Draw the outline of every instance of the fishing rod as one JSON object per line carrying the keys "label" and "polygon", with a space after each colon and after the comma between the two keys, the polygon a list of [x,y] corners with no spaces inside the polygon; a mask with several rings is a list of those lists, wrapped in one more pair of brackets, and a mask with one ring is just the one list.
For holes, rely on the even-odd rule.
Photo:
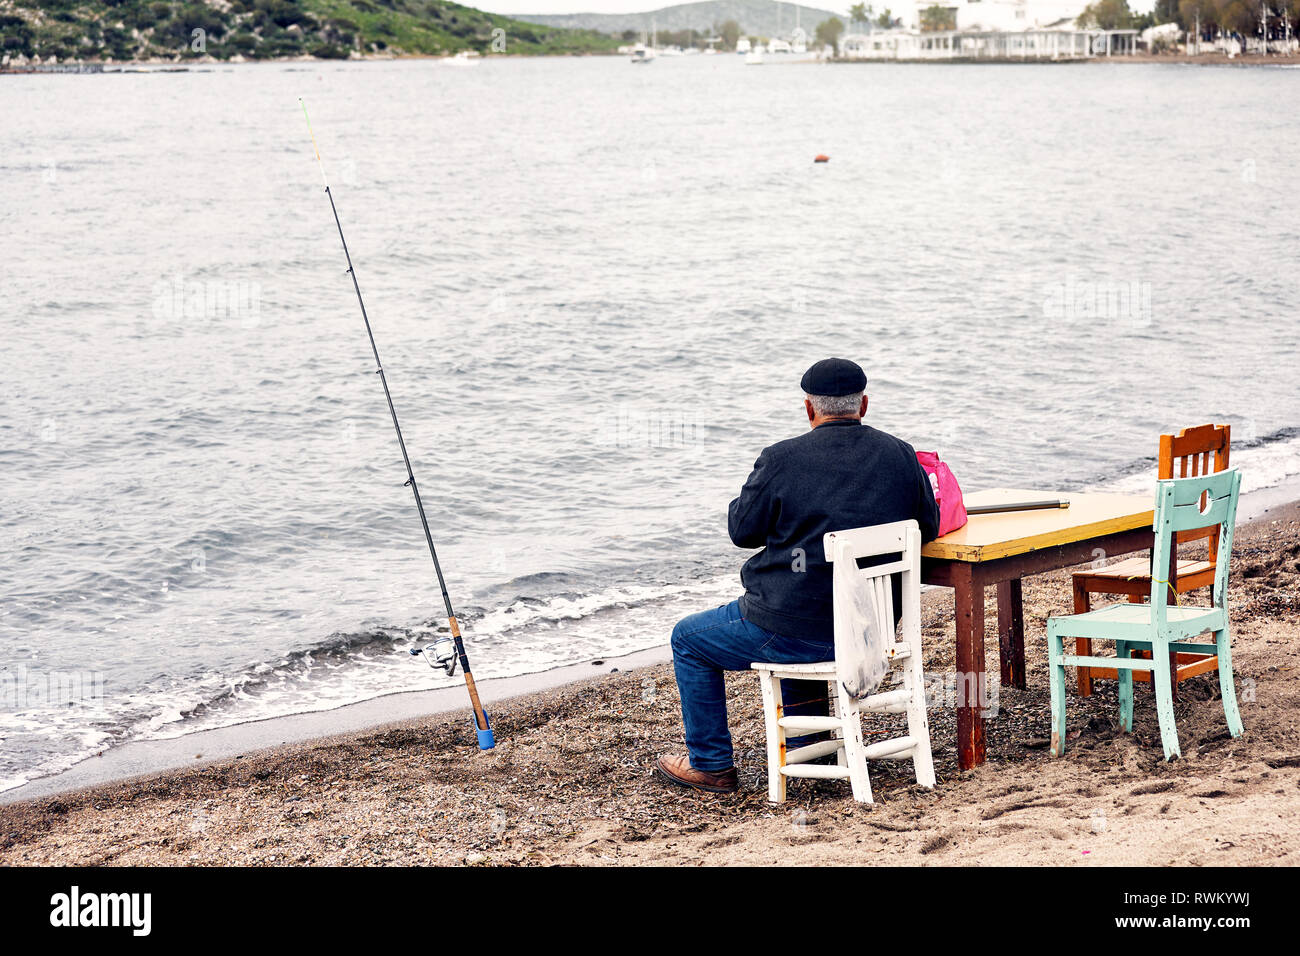
{"label": "fishing rod", "polygon": [[347,273],[351,276],[386,399],[408,476],[405,485],[411,488],[440,589],[450,628],[450,637],[440,636],[429,646],[409,652],[414,656],[423,653],[431,667],[442,667],[448,676],[453,675],[459,662],[474,713],[479,749],[484,750],[493,748],[495,743],[489,720],[480,700],[456,617],[443,574],[384,371],[330,187],[304,101],[300,99],[314,151],[348,266]]}

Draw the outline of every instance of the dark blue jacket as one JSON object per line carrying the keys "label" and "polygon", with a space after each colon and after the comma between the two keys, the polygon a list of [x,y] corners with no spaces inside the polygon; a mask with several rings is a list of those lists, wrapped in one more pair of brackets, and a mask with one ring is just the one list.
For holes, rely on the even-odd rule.
{"label": "dark blue jacket", "polygon": [[827,532],[916,518],[924,542],[934,539],[938,534],[939,512],[928,477],[909,444],[854,419],[829,421],[802,435],[764,448],[740,494],[729,506],[729,534],[734,544],[743,548],[763,548],[743,565],[741,576],[745,591],[740,601],[742,617],[754,624],[787,637],[833,644],[832,565],[825,560],[822,537]]}

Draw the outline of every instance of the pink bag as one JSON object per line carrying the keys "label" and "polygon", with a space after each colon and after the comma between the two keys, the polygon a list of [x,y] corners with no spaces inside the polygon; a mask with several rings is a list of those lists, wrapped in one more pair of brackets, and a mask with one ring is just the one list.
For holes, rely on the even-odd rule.
{"label": "pink bag", "polygon": [[937,453],[917,451],[916,455],[919,462],[928,475],[940,513],[939,535],[943,536],[964,526],[968,520],[961,490],[956,478],[947,464],[940,460]]}

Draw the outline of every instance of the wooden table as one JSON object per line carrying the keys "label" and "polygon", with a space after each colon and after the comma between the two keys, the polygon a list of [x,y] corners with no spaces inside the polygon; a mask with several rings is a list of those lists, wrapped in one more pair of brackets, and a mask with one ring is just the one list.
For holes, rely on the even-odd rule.
{"label": "wooden table", "polygon": [[956,620],[957,732],[959,767],[967,770],[985,761],[984,710],[988,705],[984,641],[984,587],[997,586],[1001,676],[1001,687],[1025,688],[1022,577],[1153,547],[1153,502],[1150,496],[1104,493],[1067,493],[1020,489],[990,489],[965,496],[966,504],[993,504],[1057,497],[1068,498],[1070,508],[971,516],[966,526],[922,546],[922,581],[953,588]]}

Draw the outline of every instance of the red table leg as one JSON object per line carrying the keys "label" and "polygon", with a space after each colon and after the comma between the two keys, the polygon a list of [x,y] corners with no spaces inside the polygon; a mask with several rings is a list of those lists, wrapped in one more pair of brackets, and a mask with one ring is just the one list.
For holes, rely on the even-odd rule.
{"label": "red table leg", "polygon": [[1019,577],[997,583],[1001,681],[1003,687],[1026,689],[1022,586]]}
{"label": "red table leg", "polygon": [[953,579],[956,628],[956,702],[958,765],[961,770],[970,769],[983,763],[985,759],[985,741],[982,711],[985,674],[983,585],[976,583],[970,563],[959,562],[953,565]]}

